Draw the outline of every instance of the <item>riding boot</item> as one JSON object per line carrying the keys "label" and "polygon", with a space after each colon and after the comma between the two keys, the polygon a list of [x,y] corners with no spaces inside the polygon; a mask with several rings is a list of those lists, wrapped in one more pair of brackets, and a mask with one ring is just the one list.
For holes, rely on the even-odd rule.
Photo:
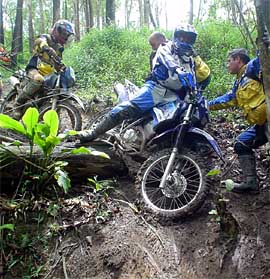
{"label": "riding boot", "polygon": [[21,94],[19,94],[15,104],[15,109],[13,115],[15,119],[20,119],[22,115],[24,104],[29,100],[33,99],[34,96],[37,91],[41,88],[42,84],[42,83],[39,82],[34,80],[30,80],[25,86],[22,91]]}
{"label": "riding boot", "polygon": [[98,137],[99,136],[105,133],[118,125],[127,119],[131,119],[137,117],[138,115],[139,110],[133,106],[131,105],[119,111],[114,114],[110,113],[92,130],[87,130],[79,132],[78,136],[81,143],[84,143],[92,141]]}
{"label": "riding boot", "polygon": [[243,192],[248,191],[257,192],[259,191],[256,174],[256,165],[255,156],[250,154],[251,155],[239,155],[238,159],[239,159],[240,166],[242,170],[244,181],[240,183],[234,183],[234,187],[233,187],[232,191],[237,192]]}

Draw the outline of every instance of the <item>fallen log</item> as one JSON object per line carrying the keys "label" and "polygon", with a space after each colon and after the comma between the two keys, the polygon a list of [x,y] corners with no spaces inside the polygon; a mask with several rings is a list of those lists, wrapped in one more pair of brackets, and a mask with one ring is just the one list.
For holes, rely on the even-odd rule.
{"label": "fallen log", "polygon": [[[68,172],[72,182],[84,182],[89,177],[97,176],[102,179],[123,176],[128,173],[127,167],[121,158],[112,150],[111,146],[103,142],[94,142],[86,148],[91,152],[88,154],[83,153],[76,154],[72,154],[72,150],[75,150],[74,144],[68,143],[59,146],[53,151],[52,157],[58,160],[69,162],[65,168]],[[18,148],[14,146],[10,146],[6,147],[7,152],[12,152],[16,156],[12,164],[5,166],[1,166],[0,171],[0,184],[8,184],[12,181],[18,181],[21,177],[24,168],[25,160],[29,160],[30,149],[28,145],[23,145]],[[42,157],[42,153],[38,148],[34,148],[32,158],[35,160]],[[109,158],[98,155],[93,151],[103,152],[109,156]]]}

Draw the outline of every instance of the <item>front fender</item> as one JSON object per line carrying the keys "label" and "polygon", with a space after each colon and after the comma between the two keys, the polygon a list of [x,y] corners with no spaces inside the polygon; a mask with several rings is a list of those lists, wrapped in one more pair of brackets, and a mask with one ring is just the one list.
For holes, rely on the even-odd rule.
{"label": "front fender", "polygon": [[61,95],[62,96],[66,98],[68,98],[74,101],[81,107],[84,112],[85,110],[85,108],[83,103],[79,97],[72,93],[68,92],[62,92]]}
{"label": "front fender", "polygon": [[[212,148],[217,154],[222,161],[224,161],[224,158],[221,150],[218,144],[214,138],[209,134],[203,130],[194,127],[190,127],[186,133],[187,133],[186,136],[190,136],[191,139],[193,134],[201,137],[205,139],[209,144]],[[175,127],[174,129],[170,129],[158,135],[151,140],[149,145],[164,141],[164,138],[169,136],[172,140],[173,137],[170,135],[173,135],[176,131]]]}
{"label": "front fender", "polygon": [[218,144],[214,138],[209,134],[203,130],[194,127],[190,127],[187,132],[187,134],[191,134],[190,135],[194,134],[199,135],[206,139],[207,141],[220,158],[223,162],[224,160],[224,158],[221,150]]}

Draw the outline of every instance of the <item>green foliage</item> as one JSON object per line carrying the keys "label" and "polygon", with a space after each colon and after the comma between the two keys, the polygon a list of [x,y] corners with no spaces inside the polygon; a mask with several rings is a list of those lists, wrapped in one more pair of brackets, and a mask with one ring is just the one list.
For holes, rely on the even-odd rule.
{"label": "green foliage", "polygon": [[78,81],[82,88],[85,88],[85,92],[88,96],[93,94],[101,96],[108,94],[112,91],[113,84],[117,81],[123,82],[125,78],[129,79],[138,85],[142,85],[143,81],[149,70],[149,62],[148,57],[151,49],[147,39],[151,31],[144,29],[139,31],[120,29],[116,27],[110,27],[101,30],[92,29],[90,33],[83,38],[81,42],[74,44],[64,52],[65,63],[72,66],[76,70]]}
{"label": "green foliage", "polygon": [[210,170],[207,174],[207,176],[211,176],[209,177],[214,176],[221,174],[221,170],[219,169],[214,169]]}
{"label": "green foliage", "polygon": [[5,229],[8,230],[14,231],[14,224],[2,224],[4,225],[0,225],[0,231]]}
{"label": "green foliage", "polygon": [[[78,82],[82,89],[81,95],[89,99],[95,94],[102,98],[106,96],[112,92],[113,84],[117,81],[123,82],[125,78],[130,80],[139,86],[143,84],[143,81],[149,70],[149,62],[148,58],[151,50],[148,40],[151,31],[146,29],[139,30],[128,30],[115,27],[111,27],[101,30],[92,29],[90,33],[83,38],[81,42],[73,44],[64,54],[66,64],[71,65],[77,72]],[[229,22],[216,20],[214,21],[209,20],[197,23],[198,38],[195,47],[203,59],[210,66],[212,79],[208,88],[211,93],[208,97],[210,99],[229,90],[232,85],[234,77],[228,74],[226,66],[227,56],[227,52],[234,48],[244,47],[251,50],[251,47],[244,39],[238,27]],[[171,38],[170,32],[166,32],[167,37]]]}
{"label": "green foliage", "polygon": [[92,189],[93,193],[93,203],[95,204],[96,212],[96,221],[99,222],[105,222],[111,215],[111,211],[109,207],[108,206],[108,192],[113,189],[114,189],[113,185],[114,183],[113,181],[107,180],[98,181],[97,178],[91,179],[93,178],[88,178],[89,186]]}
{"label": "green foliage", "polygon": [[[251,45],[247,45],[246,41],[244,40],[242,35],[238,26],[236,26],[229,22],[215,20],[217,21],[206,21],[197,24],[196,28],[198,33],[198,38],[195,46],[202,58],[207,63],[211,70],[211,82],[208,88],[211,93],[208,97],[210,99],[218,95],[226,93],[231,87],[233,83],[234,76],[228,74],[226,66],[227,60],[227,52],[235,48],[246,48],[249,50],[251,49]],[[250,53],[251,58],[253,53]]]}

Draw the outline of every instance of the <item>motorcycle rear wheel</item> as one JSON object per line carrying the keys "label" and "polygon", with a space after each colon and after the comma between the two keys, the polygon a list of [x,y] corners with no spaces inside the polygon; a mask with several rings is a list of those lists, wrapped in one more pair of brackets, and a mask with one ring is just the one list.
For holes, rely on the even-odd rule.
{"label": "motorcycle rear wheel", "polygon": [[[58,113],[59,121],[59,133],[63,132],[66,130],[73,130],[80,131],[82,127],[82,119],[81,114],[78,108],[69,102],[62,102],[58,104],[57,105],[56,112]],[[51,104],[45,104],[39,109],[40,115],[40,119],[42,119],[43,115],[49,110],[51,110]]]}
{"label": "motorcycle rear wheel", "polygon": [[171,172],[166,179],[165,187],[162,190],[159,186],[167,164],[171,153],[171,149],[165,149],[158,152],[154,155],[148,158],[141,167],[137,175],[136,184],[138,188],[140,188],[143,201],[149,210],[157,215],[157,216],[167,218],[175,218],[187,216],[193,214],[196,210],[202,206],[208,192],[208,186],[206,172],[204,165],[203,158],[201,158],[195,153],[187,149],[183,149],[181,153],[177,155]]}

